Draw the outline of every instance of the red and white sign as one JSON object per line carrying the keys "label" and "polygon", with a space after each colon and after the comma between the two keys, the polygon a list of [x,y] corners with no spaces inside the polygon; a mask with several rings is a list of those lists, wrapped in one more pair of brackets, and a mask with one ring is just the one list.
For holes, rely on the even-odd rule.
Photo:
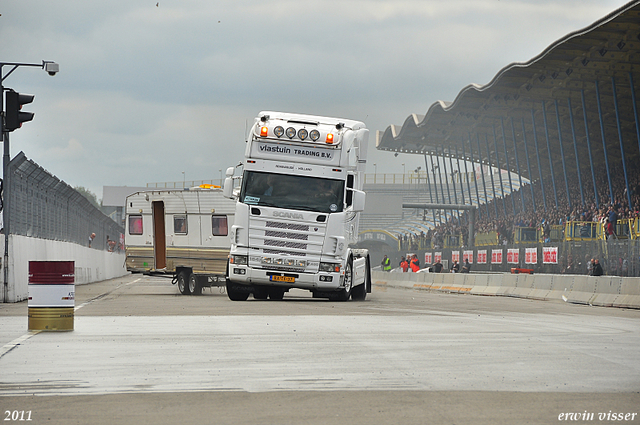
{"label": "red and white sign", "polygon": [[434,257],[434,262],[436,263],[441,262],[442,258],[442,253],[440,252],[435,252]]}
{"label": "red and white sign", "polygon": [[537,248],[526,248],[525,257],[525,263],[528,264],[537,264],[538,260],[537,259]]}
{"label": "red and white sign", "polygon": [[477,253],[477,264],[486,264],[487,262],[487,250],[478,250]]}
{"label": "red and white sign", "polygon": [[510,264],[518,264],[519,262],[519,249],[508,249],[507,252],[507,263]]}
{"label": "red and white sign", "polygon": [[460,251],[452,251],[452,262],[460,262]]}
{"label": "red and white sign", "polygon": [[503,250],[501,249],[492,249],[491,263],[494,264],[502,264],[503,260]]}
{"label": "red and white sign", "polygon": [[432,264],[433,262],[433,254],[431,253],[425,253],[425,265]]}
{"label": "red and white sign", "polygon": [[473,264],[473,251],[471,250],[467,250],[463,251],[463,261],[467,259],[470,264]]}
{"label": "red and white sign", "polygon": [[558,257],[557,259],[558,251],[558,247],[543,247],[543,264],[558,264]]}

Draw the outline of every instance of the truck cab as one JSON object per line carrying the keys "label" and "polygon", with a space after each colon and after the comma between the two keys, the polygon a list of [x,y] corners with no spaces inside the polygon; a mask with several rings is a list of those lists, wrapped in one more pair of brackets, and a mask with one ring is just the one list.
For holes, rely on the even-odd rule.
{"label": "truck cab", "polygon": [[246,145],[242,176],[234,177],[234,167],[227,170],[224,192],[226,196],[236,199],[235,222],[230,231],[231,247],[228,268],[227,293],[232,300],[246,300],[250,294],[259,299],[281,299],[290,288],[308,289],[315,296],[339,300],[364,299],[370,290],[370,265],[368,253],[364,250],[353,250],[349,245],[357,242],[359,214],[364,210],[365,196],[362,190],[368,131],[362,122],[334,118],[274,112],[261,112],[255,120]]}

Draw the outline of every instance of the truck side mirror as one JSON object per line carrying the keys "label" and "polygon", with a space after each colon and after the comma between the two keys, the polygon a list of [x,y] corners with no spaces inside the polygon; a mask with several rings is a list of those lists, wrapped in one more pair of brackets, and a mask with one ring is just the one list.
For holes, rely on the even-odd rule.
{"label": "truck side mirror", "polygon": [[233,194],[234,184],[233,177],[226,177],[224,182],[223,189],[223,196],[230,199],[233,199]]}
{"label": "truck side mirror", "polygon": [[358,190],[354,189],[352,190],[353,194],[353,211],[357,212],[361,212],[364,211],[365,207],[365,200],[366,196],[365,192]]}

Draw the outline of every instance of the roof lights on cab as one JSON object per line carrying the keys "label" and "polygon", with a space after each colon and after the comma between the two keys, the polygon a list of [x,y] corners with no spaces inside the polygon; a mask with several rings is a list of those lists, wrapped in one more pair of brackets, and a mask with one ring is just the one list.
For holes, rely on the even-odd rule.
{"label": "roof lights on cab", "polygon": [[290,127],[286,129],[286,134],[291,140],[296,134],[296,129],[292,127]]}
{"label": "roof lights on cab", "polygon": [[[333,133],[324,133],[317,129],[308,130],[304,128],[287,127],[286,130],[283,126],[279,125],[272,127],[268,125],[259,126],[259,137],[267,138],[271,134],[272,138],[274,135],[278,138],[285,136],[290,139],[296,138],[302,141],[309,139],[314,142],[321,142],[323,141],[327,144],[334,144],[336,141],[336,135]],[[339,131],[343,128],[341,124],[337,124],[335,128]]]}

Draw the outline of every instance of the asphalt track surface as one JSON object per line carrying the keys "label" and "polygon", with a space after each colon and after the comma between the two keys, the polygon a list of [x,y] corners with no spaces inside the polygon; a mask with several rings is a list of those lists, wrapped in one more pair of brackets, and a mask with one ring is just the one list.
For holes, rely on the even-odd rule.
{"label": "asphalt track surface", "polygon": [[28,333],[27,303],[0,304],[0,406],[4,424],[28,415],[33,424],[508,424],[552,424],[580,416],[579,422],[606,423],[640,423],[640,311],[511,298],[431,293],[424,291],[376,287],[364,302],[333,302],[311,298],[306,291],[292,291],[281,301],[231,302],[217,287],[201,296],[181,296],[166,278],[132,275],[76,288],[75,331]]}

